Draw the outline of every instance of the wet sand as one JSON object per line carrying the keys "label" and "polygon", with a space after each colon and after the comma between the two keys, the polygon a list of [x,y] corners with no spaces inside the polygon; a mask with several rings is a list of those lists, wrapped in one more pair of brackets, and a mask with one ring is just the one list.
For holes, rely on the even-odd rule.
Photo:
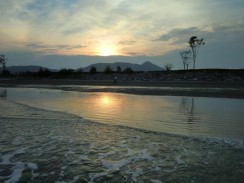
{"label": "wet sand", "polygon": [[[57,88],[69,91],[92,92],[113,92],[133,94],[146,95],[161,95],[184,96],[212,97],[231,98],[244,98],[244,82],[237,82],[205,81],[161,81],[163,82],[155,81],[118,81],[118,85],[113,85],[113,81],[91,81],[77,80],[51,79],[0,79],[0,87],[34,87]],[[80,86],[102,86],[98,88],[92,88],[87,87],[83,88]]]}

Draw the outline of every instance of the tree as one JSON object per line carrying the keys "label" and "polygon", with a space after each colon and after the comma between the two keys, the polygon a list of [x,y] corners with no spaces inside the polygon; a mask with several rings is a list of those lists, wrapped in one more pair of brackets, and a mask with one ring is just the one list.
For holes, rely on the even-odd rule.
{"label": "tree", "polygon": [[90,69],[90,73],[93,74],[97,73],[97,70],[95,66],[92,66]]}
{"label": "tree", "polygon": [[188,42],[192,52],[193,65],[193,69],[195,69],[195,67],[196,57],[197,57],[200,46],[204,45],[205,43],[203,40],[203,38],[199,39],[195,36],[192,36],[189,40]]}
{"label": "tree", "polygon": [[[74,73],[74,70],[73,69],[69,69],[63,68],[65,69],[61,69],[58,73],[58,76],[62,78],[72,77]],[[44,70],[43,73],[45,72]]]}
{"label": "tree", "polygon": [[134,72],[131,67],[128,67],[124,69],[124,72],[128,74],[132,74]]}
{"label": "tree", "polygon": [[120,66],[117,66],[117,70],[116,71],[117,73],[121,73],[122,70]]}
{"label": "tree", "polygon": [[0,64],[2,64],[3,70],[4,71],[6,67],[6,63],[7,57],[6,59],[5,55],[1,54],[0,57]]}
{"label": "tree", "polygon": [[165,63],[167,64],[164,64],[164,69],[165,67],[166,71],[170,71],[173,67],[173,65],[169,63]]}
{"label": "tree", "polygon": [[109,74],[113,72],[113,71],[109,65],[105,68],[104,72],[107,74]]}
{"label": "tree", "polygon": [[184,70],[187,69],[188,71],[188,67],[191,61],[190,61],[192,57],[192,54],[190,50],[184,50],[186,51],[181,51],[180,54],[181,58],[182,58]]}
{"label": "tree", "polygon": [[39,71],[36,73],[36,76],[42,78],[43,77],[47,77],[51,76],[52,72],[51,74],[51,70],[50,72],[47,68],[44,69],[40,67]]}

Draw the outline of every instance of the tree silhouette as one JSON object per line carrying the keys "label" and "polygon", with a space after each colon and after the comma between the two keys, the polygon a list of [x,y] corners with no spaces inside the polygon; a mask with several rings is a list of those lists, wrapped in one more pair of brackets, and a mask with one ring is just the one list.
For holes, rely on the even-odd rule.
{"label": "tree silhouette", "polygon": [[128,74],[132,74],[134,72],[131,67],[128,67],[124,69],[124,72]]}
{"label": "tree silhouette", "polygon": [[92,66],[90,69],[90,73],[93,74],[97,73],[97,70],[95,66]]}
{"label": "tree silhouette", "polygon": [[195,69],[195,67],[196,57],[197,57],[200,46],[204,45],[205,43],[203,40],[203,38],[200,39],[195,36],[192,36],[189,40],[188,42],[192,52],[193,65],[193,69]]}
{"label": "tree silhouette", "polygon": [[112,68],[108,65],[105,69],[104,72],[107,74],[109,74],[113,72]]}
{"label": "tree silhouette", "polygon": [[174,66],[170,63],[166,63],[165,65],[164,63],[164,69],[165,67],[166,71],[170,71],[173,67]]}
{"label": "tree silhouette", "polygon": [[0,64],[2,64],[3,70],[4,71],[6,67],[6,61],[7,59],[5,55],[1,54],[0,57]]}
{"label": "tree silhouette", "polygon": [[121,67],[119,66],[117,66],[117,68],[116,72],[119,73],[122,71]]}
{"label": "tree silhouette", "polygon": [[181,58],[182,58],[184,70],[187,69],[188,71],[188,67],[190,63],[190,59],[192,58],[192,54],[190,50],[184,50],[186,51],[181,51],[180,54]]}

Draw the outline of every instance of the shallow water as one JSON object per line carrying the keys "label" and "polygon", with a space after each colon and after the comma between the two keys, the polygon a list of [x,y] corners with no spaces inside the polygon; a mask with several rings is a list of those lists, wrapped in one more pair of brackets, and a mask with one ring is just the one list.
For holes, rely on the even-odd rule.
{"label": "shallow water", "polygon": [[109,125],[91,122],[70,114],[42,110],[11,102],[3,98],[0,99],[0,182],[150,182],[154,183],[167,182],[243,182],[244,178],[244,145],[242,141],[225,140],[206,138],[194,138],[147,131],[113,125]]}
{"label": "shallow water", "polygon": [[100,92],[96,93],[76,92],[46,89],[22,88],[9,88],[1,90],[3,94],[5,92],[5,98],[35,107],[49,110],[62,111],[81,116],[81,117],[103,123],[127,126],[137,128],[155,131],[191,136],[216,137],[244,140],[244,115],[243,111],[244,107],[244,99],[209,98],[205,97],[187,97],[165,96],[146,96],[111,93],[104,93]]}

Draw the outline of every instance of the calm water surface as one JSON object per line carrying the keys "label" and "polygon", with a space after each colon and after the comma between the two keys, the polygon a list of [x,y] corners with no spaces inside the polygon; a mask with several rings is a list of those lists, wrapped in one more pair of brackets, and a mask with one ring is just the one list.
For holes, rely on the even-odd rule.
{"label": "calm water surface", "polygon": [[15,101],[35,107],[45,109],[65,112],[78,115],[87,119],[99,122],[117,125],[121,125],[149,130],[191,136],[217,137],[244,140],[244,110],[244,99],[238,99],[217,98],[195,97],[161,96],[147,96],[111,93],[86,93],[46,89],[8,88],[0,88],[0,96],[8,100]]}

